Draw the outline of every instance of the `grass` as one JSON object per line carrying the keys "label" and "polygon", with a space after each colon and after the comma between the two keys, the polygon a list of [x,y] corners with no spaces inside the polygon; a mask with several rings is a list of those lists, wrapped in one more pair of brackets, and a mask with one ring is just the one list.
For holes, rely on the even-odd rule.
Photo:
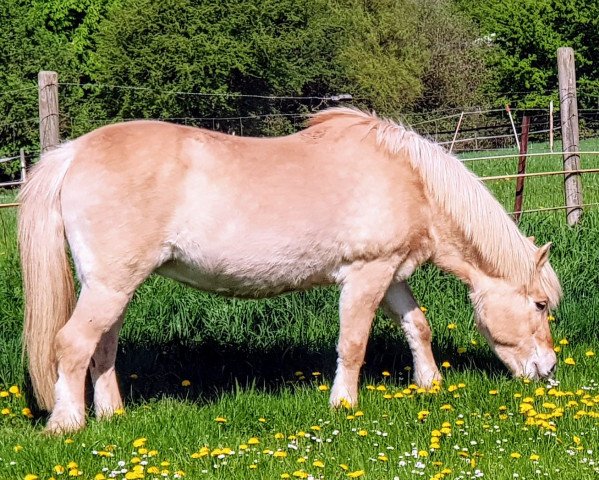
{"label": "grass", "polygon": [[[66,438],[41,435],[45,417],[22,409],[33,408],[20,356],[22,301],[15,237],[14,209],[0,212],[0,479],[20,479],[29,474],[45,478],[138,478],[134,470],[143,468],[144,478],[276,479],[281,478],[488,478],[498,479],[531,478],[592,479],[599,474],[599,362],[598,321],[599,303],[599,210],[589,209],[579,227],[564,226],[564,212],[525,214],[520,228],[539,242],[553,241],[552,262],[562,280],[565,296],[551,325],[559,352],[558,385],[512,380],[475,330],[465,286],[430,265],[419,269],[410,282],[433,327],[437,363],[448,362],[443,385],[435,392],[422,392],[411,386],[409,349],[399,329],[381,314],[377,317],[369,345],[361,390],[360,410],[331,411],[326,402],[334,373],[338,291],[319,289],[258,302],[227,299],[197,292],[159,277],[151,277],[139,290],[131,306],[123,329],[117,366],[127,411],[104,423],[91,419],[86,430]],[[564,196],[560,177],[526,179],[525,209],[561,205]],[[471,167],[481,176],[515,172],[515,160],[472,161]],[[512,209],[514,183],[501,181],[489,185],[508,211]],[[585,203],[599,202],[599,176],[584,177]],[[541,157],[529,161],[529,171],[559,169],[559,157]],[[585,159],[584,167],[596,166],[596,159]],[[1,201],[12,199],[10,192]]]}

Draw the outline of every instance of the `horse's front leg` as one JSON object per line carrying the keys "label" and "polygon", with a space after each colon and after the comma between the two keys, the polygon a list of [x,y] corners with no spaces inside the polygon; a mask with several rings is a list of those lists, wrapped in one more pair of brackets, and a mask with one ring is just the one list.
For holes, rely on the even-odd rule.
{"label": "horse's front leg", "polygon": [[431,387],[434,381],[441,381],[441,375],[437,367],[432,353],[431,342],[432,336],[430,327],[423,313],[415,300],[409,287],[405,282],[399,282],[391,285],[385,295],[383,304],[386,313],[401,326],[405,334],[413,356],[414,368],[414,380],[419,386],[427,388]]}
{"label": "horse's front leg", "polygon": [[340,332],[337,349],[338,353],[337,370],[330,398],[330,405],[336,407],[341,405],[346,401],[352,406],[357,405],[358,397],[358,378],[364,359],[369,333],[375,313],[392,279],[398,263],[389,261],[375,261],[360,265],[350,265],[343,273],[342,285],[340,299]]}

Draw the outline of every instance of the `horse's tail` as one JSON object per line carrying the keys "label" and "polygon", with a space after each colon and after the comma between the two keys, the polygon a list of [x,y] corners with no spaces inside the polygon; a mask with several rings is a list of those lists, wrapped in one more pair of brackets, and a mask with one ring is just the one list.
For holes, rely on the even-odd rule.
{"label": "horse's tail", "polygon": [[69,319],[75,305],[75,292],[73,278],[66,250],[64,225],[60,197],[63,181],[74,155],[74,144],[66,144],[43,155],[41,160],[32,170],[31,176],[19,194],[20,208],[18,224],[18,231],[25,300],[25,316],[23,338],[23,356],[27,355],[29,362],[29,371],[35,396],[40,408],[50,411],[54,405],[54,384],[57,378],[55,348],[55,337],[58,331]]}

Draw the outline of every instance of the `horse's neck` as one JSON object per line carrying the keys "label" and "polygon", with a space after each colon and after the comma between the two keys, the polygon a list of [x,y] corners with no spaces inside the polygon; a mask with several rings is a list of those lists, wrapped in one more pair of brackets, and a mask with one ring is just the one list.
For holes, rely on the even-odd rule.
{"label": "horse's neck", "polygon": [[455,227],[454,222],[441,220],[435,226],[436,247],[432,259],[435,264],[443,270],[452,273],[469,285],[473,286],[479,276],[493,276],[492,268],[477,249],[465,237],[462,231]]}

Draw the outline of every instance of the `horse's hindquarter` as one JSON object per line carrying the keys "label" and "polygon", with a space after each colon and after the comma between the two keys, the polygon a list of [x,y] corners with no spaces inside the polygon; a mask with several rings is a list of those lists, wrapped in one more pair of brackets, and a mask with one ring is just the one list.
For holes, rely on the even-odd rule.
{"label": "horse's hindquarter", "polygon": [[[74,209],[94,235],[85,235],[83,251],[95,257],[102,251],[105,263],[155,262],[158,272],[202,289],[243,296],[262,296],[334,281],[340,266],[359,260],[390,256],[415,248],[415,239],[427,229],[421,213],[426,202],[410,169],[397,159],[391,159],[368,142],[346,136],[341,138],[298,135],[273,139],[233,137],[207,131],[147,122],[138,126],[99,147],[100,152],[85,150],[97,161],[82,161],[68,174],[82,182],[101,179],[103,188],[93,188],[92,201],[77,199]],[[152,132],[140,132],[145,125]],[[67,234],[77,242],[76,233]]]}

